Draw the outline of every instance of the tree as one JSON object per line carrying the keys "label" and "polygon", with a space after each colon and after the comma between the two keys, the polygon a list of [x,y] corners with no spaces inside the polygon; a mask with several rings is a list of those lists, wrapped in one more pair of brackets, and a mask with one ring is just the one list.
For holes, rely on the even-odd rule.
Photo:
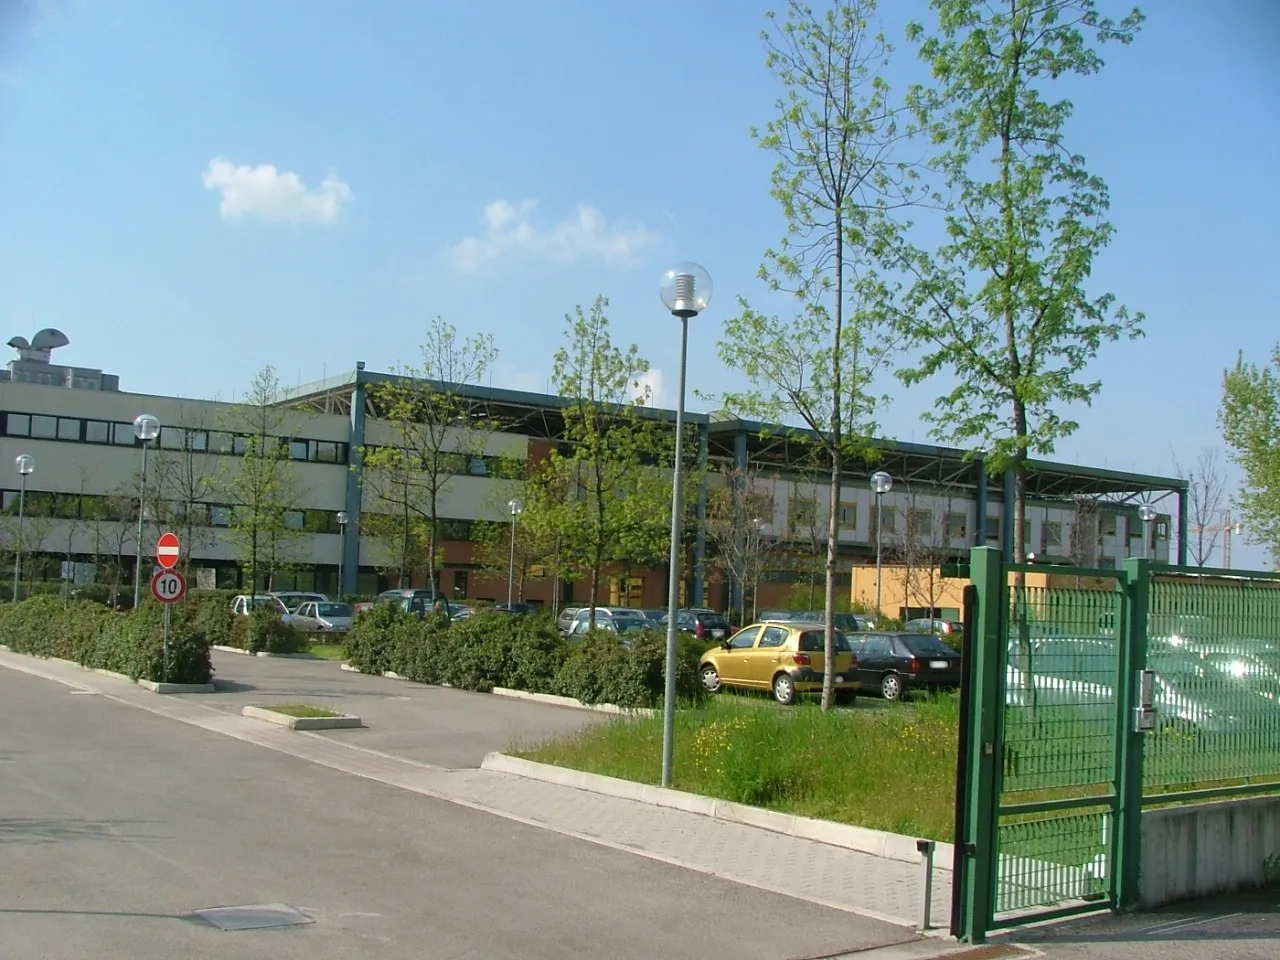
{"label": "tree", "polygon": [[955,500],[951,490],[922,497],[909,490],[904,521],[896,534],[885,545],[889,563],[897,565],[904,598],[904,619],[911,619],[912,609],[926,611],[922,616],[935,617],[947,587],[943,572],[943,564],[955,558],[957,552],[950,544],[951,537],[947,525]]}
{"label": "tree", "polygon": [[1098,567],[1101,550],[1100,501],[1096,496],[1078,495],[1074,497],[1074,512],[1068,544],[1068,557],[1075,566],[1084,567]]}
{"label": "tree", "polygon": [[1187,482],[1188,530],[1187,552],[1193,564],[1203,567],[1207,565],[1218,546],[1223,530],[1222,507],[1226,489],[1226,479],[1220,465],[1218,448],[1205,446],[1188,469],[1175,460],[1175,468],[1179,477]]}
{"label": "tree", "polygon": [[647,566],[658,564],[669,547],[670,479],[665,469],[656,466],[667,447],[653,420],[640,413],[649,393],[639,379],[650,368],[634,344],[624,351],[614,346],[609,335],[608,299],[600,295],[586,312],[580,307],[566,317],[566,343],[554,357],[553,384],[564,399],[564,447],[552,453],[543,468],[546,473],[539,486],[548,496],[530,496],[526,506],[532,525],[556,542],[567,569],[584,573],[590,585],[590,626],[593,630],[602,568],[612,562]]}
{"label": "tree", "polygon": [[[752,135],[776,158],[771,191],[787,219],[787,236],[776,250],[768,250],[759,274],[772,290],[791,293],[799,306],[789,321],[755,311],[743,298],[741,315],[728,320],[718,352],[726,364],[745,373],[753,389],[724,397],[726,407],[759,419],[804,424],[816,437],[830,477],[826,544],[825,657],[834,663],[839,499],[844,460],[868,452],[875,408],[884,399],[873,394],[874,377],[886,362],[892,346],[884,304],[892,291],[879,272],[882,254],[896,247],[893,211],[910,201],[910,168],[893,161],[893,147],[903,136],[881,72],[891,50],[882,36],[868,32],[867,19],[875,12],[875,0],[847,0],[820,14],[798,0],[790,0],[786,21],[773,33],[765,31],[766,65],[785,92],[777,101],[778,116]],[[830,708],[834,693],[833,672],[827,671],[823,686],[822,707]]]}
{"label": "tree", "polygon": [[913,89],[910,99],[921,123],[941,150],[931,165],[944,177],[950,197],[944,209],[946,240],[931,255],[902,245],[900,262],[910,281],[898,317],[898,328],[922,351],[917,363],[898,372],[908,386],[945,371],[955,383],[928,415],[935,437],[958,446],[984,448],[993,473],[1012,467],[1015,479],[1015,560],[1025,561],[1026,478],[1030,454],[1052,455],[1056,444],[1078,428],[1061,414],[1065,405],[1090,402],[1102,385],[1082,376],[1104,342],[1141,335],[1142,314],[1130,315],[1110,292],[1092,298],[1085,290],[1096,257],[1113,236],[1106,183],[1086,169],[1084,158],[1067,150],[1064,136],[1073,111],[1070,101],[1044,98],[1051,80],[1097,72],[1104,64],[1090,41],[1131,43],[1143,18],[1136,9],[1118,23],[1098,16],[1093,0],[933,0],[938,30],[926,39],[922,25],[912,23],[909,33],[938,85]]}
{"label": "tree", "polygon": [[218,489],[216,467],[208,450],[208,424],[204,422],[202,413],[189,414],[180,408],[179,423],[165,428],[163,438],[167,439],[174,432],[181,438],[178,444],[165,443],[152,454],[153,481],[148,488],[154,492],[155,516],[157,522],[178,534],[182,545],[181,569],[189,575],[192,555],[200,548],[211,545],[217,541],[210,523],[209,505]]}
{"label": "tree", "polygon": [[759,473],[753,467],[726,467],[723,472],[724,485],[711,490],[708,500],[705,528],[716,554],[716,559],[728,582],[739,587],[739,623],[746,624],[746,595],[751,584],[753,595],[772,543],[764,534],[764,527],[773,523],[776,514],[773,493],[760,489]]}
{"label": "tree", "polygon": [[1250,540],[1265,545],[1274,558],[1280,559],[1280,344],[1272,350],[1270,367],[1245,363],[1243,354],[1239,355],[1235,367],[1224,372],[1222,403],[1219,412],[1219,420],[1231,460],[1240,467],[1244,478],[1236,499],[1247,520]]}
{"label": "tree", "polygon": [[267,365],[255,375],[245,400],[230,409],[226,427],[234,433],[232,458],[228,458],[214,483],[221,497],[232,507],[229,536],[246,571],[249,591],[257,590],[260,580],[270,588],[276,571],[290,560],[290,549],[301,534],[300,528],[290,523],[288,515],[299,502],[303,492],[291,464],[289,440],[292,434],[287,410],[275,403],[281,384],[274,368]]}
{"label": "tree", "polygon": [[437,316],[421,349],[422,365],[400,367],[397,378],[371,389],[370,398],[379,418],[389,423],[389,444],[367,448],[364,459],[367,485],[382,509],[366,520],[365,530],[389,544],[402,588],[409,585],[413,568],[425,560],[433,588],[438,585],[440,498],[459,475],[469,474],[471,461],[484,453],[485,438],[492,431],[482,402],[458,392],[458,386],[479,384],[498,355],[491,334],[480,334],[460,341],[455,327]]}

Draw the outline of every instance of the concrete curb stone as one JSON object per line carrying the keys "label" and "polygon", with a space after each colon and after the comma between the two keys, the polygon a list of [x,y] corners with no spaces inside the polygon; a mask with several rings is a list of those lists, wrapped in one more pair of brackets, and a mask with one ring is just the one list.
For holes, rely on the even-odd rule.
{"label": "concrete curb stone", "polygon": [[648,708],[626,708],[607,703],[595,704],[587,704],[575,698],[499,687],[494,687],[491,692],[495,695],[541,703],[616,715],[655,717],[658,711]]}
{"label": "concrete curb stone", "polygon": [[304,718],[294,717],[266,708],[251,706],[244,706],[241,711],[242,716],[284,726],[296,731],[358,728],[365,726],[360,718],[353,715],[341,715],[334,717],[312,717]]}
{"label": "concrete curb stone", "polygon": [[[914,837],[783,813],[681,791],[539,763],[496,752],[484,757],[480,769],[520,776],[662,807],[668,807],[856,851],[886,859],[915,864],[921,860]],[[940,869],[949,869],[955,851],[951,843],[936,842],[935,862]]]}
{"label": "concrete curb stone", "polygon": [[260,651],[255,653],[227,645],[215,644],[210,648],[219,651],[241,655],[269,658],[314,660],[318,659],[312,654],[304,652],[287,654],[281,653],[273,653]]}

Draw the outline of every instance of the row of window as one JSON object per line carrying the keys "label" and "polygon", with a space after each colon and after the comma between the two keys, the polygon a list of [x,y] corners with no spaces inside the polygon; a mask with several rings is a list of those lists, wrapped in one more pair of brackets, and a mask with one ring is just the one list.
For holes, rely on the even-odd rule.
{"label": "row of window", "polygon": [[[501,479],[523,479],[525,474],[525,461],[516,459],[491,456],[452,453],[441,455],[440,459],[444,473]],[[371,445],[364,447],[364,458],[367,463],[386,447]],[[406,459],[410,456],[405,454]]]}
{"label": "row of window", "polygon": [[[140,445],[132,423],[36,414],[8,412],[3,415],[2,422],[5,436],[132,447]],[[243,455],[249,448],[252,437],[231,432],[189,428],[178,426],[163,426],[158,441],[159,448],[220,454]],[[342,442],[289,437],[272,438],[284,446],[284,452],[292,460],[342,464],[348,463],[348,444]]]}

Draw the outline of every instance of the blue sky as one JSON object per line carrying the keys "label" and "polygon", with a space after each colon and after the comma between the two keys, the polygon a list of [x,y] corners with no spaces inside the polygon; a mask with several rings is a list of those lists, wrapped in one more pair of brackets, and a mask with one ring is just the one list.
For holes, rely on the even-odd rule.
{"label": "blue sky", "polygon": [[[763,5],[734,0],[416,2],[312,0],[0,0],[0,314],[11,336],[54,325],[72,338],[60,359],[120,374],[126,390],[228,398],[269,361],[287,382],[315,380],[365,361],[374,370],[413,360],[427,324],[438,313],[462,329],[493,332],[501,352],[494,385],[544,390],[566,310],[606,293],[618,341],[635,340],[660,373],[659,400],[670,399],[678,357],[677,329],[657,299],[658,274],[673,260],[695,258],[712,272],[716,300],[692,329],[690,386],[712,394],[736,384],[714,353],[721,324],[740,293],[760,299],[755,267],[784,227],[767,189],[771,159],[752,144],[748,128],[769,120],[777,89],[763,66]],[[1107,348],[1095,368],[1106,387],[1058,458],[1159,474],[1213,442],[1221,371],[1240,349],[1260,360],[1280,336],[1276,225],[1280,218],[1280,11],[1268,0],[1151,0],[1146,25],[1133,47],[1107,49],[1104,72],[1068,88],[1077,108],[1070,141],[1111,185],[1117,238],[1096,267],[1095,287],[1148,314],[1146,339]],[[908,17],[929,18],[925,0],[891,0],[883,27],[900,48],[888,78],[897,87],[923,76],[902,31]],[[881,417],[887,435],[927,440],[917,416],[938,394],[927,386],[899,394]]]}

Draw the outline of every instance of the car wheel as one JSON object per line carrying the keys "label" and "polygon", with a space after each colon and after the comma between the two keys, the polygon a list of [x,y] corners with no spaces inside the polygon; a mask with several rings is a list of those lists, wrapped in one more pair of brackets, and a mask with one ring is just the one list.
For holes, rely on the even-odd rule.
{"label": "car wheel", "polygon": [[797,696],[794,683],[789,674],[780,673],[774,678],[772,687],[775,700],[780,704],[786,706],[794,704]]}
{"label": "car wheel", "polygon": [[714,666],[706,665],[701,670],[701,680],[706,690],[713,693],[719,691],[721,683],[718,673]]}
{"label": "car wheel", "polygon": [[903,687],[900,679],[896,674],[888,673],[883,677],[881,685],[881,693],[884,699],[892,701],[901,699],[903,695]]}

